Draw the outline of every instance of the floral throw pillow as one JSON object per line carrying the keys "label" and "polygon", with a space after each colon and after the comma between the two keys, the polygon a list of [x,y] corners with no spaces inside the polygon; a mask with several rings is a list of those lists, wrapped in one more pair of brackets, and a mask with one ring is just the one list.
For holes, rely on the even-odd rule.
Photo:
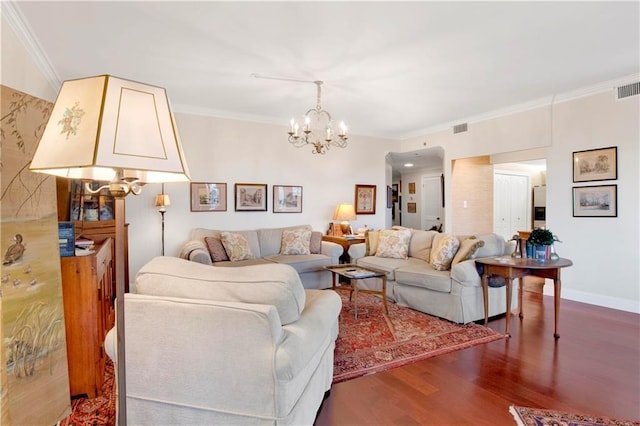
{"label": "floral throw pillow", "polygon": [[213,262],[228,261],[229,259],[226,252],[222,242],[220,238],[210,237],[205,237],[204,239]]}
{"label": "floral throw pillow", "polygon": [[478,239],[474,236],[465,239],[461,242],[459,247],[451,263],[451,267],[452,266],[458,263],[466,260],[475,258],[476,255],[479,248],[484,246],[484,241]]}
{"label": "floral throw pillow", "polygon": [[408,258],[408,250],[411,237],[411,231],[407,229],[405,230],[382,230],[380,232],[377,250],[375,256],[380,257],[406,259]]}
{"label": "floral throw pillow", "polygon": [[221,239],[229,260],[236,261],[254,259],[255,257],[251,251],[249,244],[245,236],[239,233],[227,232],[225,231],[220,234]]}
{"label": "floral throw pillow", "polygon": [[432,253],[432,266],[437,270],[442,271],[450,269],[452,261],[457,252],[460,245],[459,239],[452,235],[444,235],[438,242]]}
{"label": "floral throw pillow", "polygon": [[288,230],[284,230],[282,234],[281,243],[280,254],[285,255],[306,255],[310,254],[310,243],[312,231],[307,228],[298,228],[300,229]]}
{"label": "floral throw pillow", "polygon": [[310,253],[313,254],[321,254],[322,252],[322,233],[318,231],[312,231],[309,245]]}

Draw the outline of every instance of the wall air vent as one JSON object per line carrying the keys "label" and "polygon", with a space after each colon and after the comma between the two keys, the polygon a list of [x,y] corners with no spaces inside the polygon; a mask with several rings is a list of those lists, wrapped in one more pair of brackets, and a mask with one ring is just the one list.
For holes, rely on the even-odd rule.
{"label": "wall air vent", "polygon": [[453,129],[453,133],[455,134],[465,132],[469,129],[468,128],[467,123],[462,123],[464,124],[459,124],[454,126]]}
{"label": "wall air vent", "polygon": [[640,94],[640,82],[637,82],[617,87],[617,99],[621,99],[633,96]]}

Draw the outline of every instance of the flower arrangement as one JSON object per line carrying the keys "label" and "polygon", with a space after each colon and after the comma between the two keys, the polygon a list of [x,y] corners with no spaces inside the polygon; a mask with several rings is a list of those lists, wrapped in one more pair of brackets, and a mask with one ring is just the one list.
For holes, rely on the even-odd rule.
{"label": "flower arrangement", "polygon": [[539,246],[544,246],[553,245],[554,241],[559,241],[557,237],[553,235],[553,234],[550,230],[541,228],[534,228],[528,237],[527,241],[530,245]]}

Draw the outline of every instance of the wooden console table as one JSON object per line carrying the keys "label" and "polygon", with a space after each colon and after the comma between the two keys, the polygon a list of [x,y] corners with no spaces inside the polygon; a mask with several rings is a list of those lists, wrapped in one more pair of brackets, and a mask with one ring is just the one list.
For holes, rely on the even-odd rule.
{"label": "wooden console table", "polygon": [[323,235],[322,240],[339,244],[343,247],[343,253],[340,258],[341,263],[350,263],[350,258],[348,252],[350,246],[354,244],[363,243],[366,241],[364,236],[361,237],[347,238],[343,236],[337,236]]}
{"label": "wooden console table", "polygon": [[488,322],[488,276],[493,275],[504,277],[506,282],[506,329],[505,334],[509,337],[512,294],[512,280],[519,277],[519,292],[518,303],[519,317],[523,319],[523,277],[530,276],[553,279],[554,283],[554,307],[555,321],[554,336],[556,339],[560,337],[558,331],[561,285],[560,272],[561,268],[568,267],[573,264],[571,260],[562,258],[555,260],[539,261],[541,260],[526,258],[506,257],[487,258],[475,259],[476,263],[482,264],[484,267],[482,278],[482,282],[484,309],[484,325],[487,326]]}

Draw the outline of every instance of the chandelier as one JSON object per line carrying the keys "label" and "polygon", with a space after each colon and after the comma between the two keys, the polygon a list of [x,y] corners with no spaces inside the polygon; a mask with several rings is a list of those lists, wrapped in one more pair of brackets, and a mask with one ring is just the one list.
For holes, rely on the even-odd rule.
{"label": "chandelier", "polygon": [[308,145],[313,145],[312,154],[325,154],[328,149],[332,146],[343,148],[347,147],[347,128],[344,122],[340,122],[340,129],[335,139],[332,127],[332,119],[330,114],[321,108],[321,89],[322,81],[314,81],[317,87],[317,102],[316,107],[308,110],[304,117],[304,124],[301,131],[297,122],[292,118],[290,123],[289,136],[288,140],[294,146],[299,148]]}

